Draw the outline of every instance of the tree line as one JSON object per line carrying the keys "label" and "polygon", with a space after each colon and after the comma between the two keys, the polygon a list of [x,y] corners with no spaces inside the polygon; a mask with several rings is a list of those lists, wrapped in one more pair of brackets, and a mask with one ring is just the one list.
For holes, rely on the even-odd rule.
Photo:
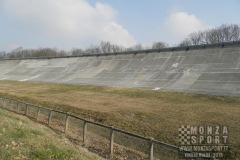
{"label": "tree line", "polygon": [[239,41],[240,39],[240,26],[236,24],[234,24],[228,25],[224,24],[219,27],[202,31],[194,32],[188,35],[179,45],[180,46],[200,45],[203,44],[211,44],[224,42]]}
{"label": "tree line", "polygon": [[[145,47],[140,43],[128,48],[108,42],[102,42],[98,45],[94,46],[93,45],[85,49],[77,48],[78,49],[73,49],[70,51],[59,50],[55,48],[50,48],[28,49],[24,49],[21,47],[15,49],[8,53],[4,51],[0,52],[0,59],[7,58],[16,58],[39,57],[44,57],[71,56],[77,56],[87,54],[97,54],[110,53],[128,51],[148,49],[158,49],[168,47],[170,46],[166,43],[161,41],[157,42],[154,42],[151,46]],[[225,42],[238,41],[240,40],[240,26],[236,24],[232,24],[228,25],[224,24],[219,27],[202,31],[194,32],[190,34],[182,41],[178,44],[175,46],[189,46],[194,45],[209,44]]]}
{"label": "tree line", "polygon": [[8,53],[3,51],[4,52],[0,52],[0,59],[7,58],[19,58],[38,57],[50,57],[69,56],[76,56],[88,54],[96,54],[111,53],[127,51],[140,50],[152,48],[150,49],[157,49],[169,46],[166,43],[162,42],[154,42],[151,47],[145,47],[141,44],[140,43],[134,46],[127,48],[118,45],[112,44],[109,42],[102,42],[98,45],[94,46],[93,45],[85,49],[78,48],[76,49],[72,49],[71,51],[59,50],[55,48],[49,48],[29,49],[24,49],[21,47],[15,49]]}

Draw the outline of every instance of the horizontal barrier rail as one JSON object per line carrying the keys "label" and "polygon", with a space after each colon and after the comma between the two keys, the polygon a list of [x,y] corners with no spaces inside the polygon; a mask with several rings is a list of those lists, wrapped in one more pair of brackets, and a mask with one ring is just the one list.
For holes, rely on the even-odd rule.
{"label": "horizontal barrier rail", "polygon": [[116,55],[135,54],[148,53],[161,52],[165,52],[182,51],[186,51],[190,50],[203,49],[220,47],[222,48],[227,47],[240,46],[240,41],[235,41],[231,42],[226,42],[211,44],[193,45],[189,46],[177,47],[172,47],[156,49],[137,50],[131,51],[127,51],[108,53],[107,53],[87,54],[89,53],[75,56],[56,56],[38,57],[33,57],[15,58],[6,58],[0,59],[1,60],[15,60],[40,59],[51,59],[62,58],[66,58],[85,57],[94,57],[103,56]]}
{"label": "horizontal barrier rail", "polygon": [[[31,118],[35,118],[39,122],[45,122],[48,126],[58,130],[64,133],[69,136],[70,132],[81,136],[82,140],[81,140],[84,146],[90,146],[89,148],[96,147],[96,144],[100,144],[99,149],[105,151],[103,156],[107,156],[106,158],[114,159],[115,154],[116,150],[125,150],[128,155],[129,159],[147,159],[151,160],[156,159],[177,159],[185,153],[192,153],[185,151],[180,151],[178,147],[149,138],[145,137],[106,125],[91,121],[77,116],[71,113],[38,106],[20,101],[16,100],[10,98],[0,97],[0,107],[17,113],[25,115]],[[96,139],[100,139],[100,141],[96,141]],[[121,154],[117,156],[125,156]],[[134,143],[130,143],[131,140]],[[54,123],[56,125],[51,125]],[[78,133],[82,132],[82,134]],[[72,130],[70,129],[75,128]]]}

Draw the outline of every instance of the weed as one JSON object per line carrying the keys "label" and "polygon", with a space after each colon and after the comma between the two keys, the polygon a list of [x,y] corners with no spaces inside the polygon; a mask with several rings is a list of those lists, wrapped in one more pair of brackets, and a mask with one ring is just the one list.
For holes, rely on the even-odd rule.
{"label": "weed", "polygon": [[45,160],[47,159],[49,160],[53,159],[60,160],[64,160],[71,159],[75,153],[73,150],[67,149],[62,149],[53,144],[49,143],[51,144],[46,144],[44,147],[44,148],[37,149],[32,152],[30,157],[33,159]]}

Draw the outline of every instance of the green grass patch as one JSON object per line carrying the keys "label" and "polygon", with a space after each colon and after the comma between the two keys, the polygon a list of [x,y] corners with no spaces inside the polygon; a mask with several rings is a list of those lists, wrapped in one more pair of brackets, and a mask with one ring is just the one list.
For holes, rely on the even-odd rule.
{"label": "green grass patch", "polygon": [[[80,147],[70,143],[64,136],[57,134],[48,128],[30,120],[26,117],[20,116],[0,108],[0,159],[3,160],[13,160],[17,159],[36,160],[80,160],[78,159],[85,160],[91,160],[100,159],[98,156],[90,155],[82,150],[78,149]],[[24,121],[27,123],[22,123]]]}
{"label": "green grass patch", "polygon": [[[20,118],[6,113],[0,110],[0,116],[3,116],[8,118],[14,120],[20,121],[21,119]],[[24,120],[22,122],[24,123],[28,123]]]}
{"label": "green grass patch", "polygon": [[24,138],[28,138],[29,137],[30,139],[29,135],[30,137],[30,133],[29,130],[21,128],[17,128],[17,129],[11,132],[10,132],[9,136],[14,140],[18,140]]}
{"label": "green grass patch", "polygon": [[33,151],[32,152],[30,156],[31,159],[46,160],[67,160],[73,158],[73,155],[76,154],[75,151],[68,149],[66,149],[60,148],[53,144],[49,143],[44,146],[44,148],[37,149]]}

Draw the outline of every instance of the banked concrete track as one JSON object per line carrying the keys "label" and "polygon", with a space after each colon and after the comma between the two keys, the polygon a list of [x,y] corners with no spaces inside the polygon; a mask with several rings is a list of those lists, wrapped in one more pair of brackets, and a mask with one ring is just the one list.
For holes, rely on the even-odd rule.
{"label": "banked concrete track", "polygon": [[43,82],[78,84],[117,86],[144,88],[159,90],[171,90],[185,92],[194,92],[198,93],[222,95],[233,96],[240,96],[240,42],[229,43],[210,45],[173,48],[169,48],[158,50],[149,50],[127,53],[112,53],[99,56],[95,55],[91,55],[79,57],[43,58],[29,59],[10,59],[0,60],[0,80],[34,81]]}

